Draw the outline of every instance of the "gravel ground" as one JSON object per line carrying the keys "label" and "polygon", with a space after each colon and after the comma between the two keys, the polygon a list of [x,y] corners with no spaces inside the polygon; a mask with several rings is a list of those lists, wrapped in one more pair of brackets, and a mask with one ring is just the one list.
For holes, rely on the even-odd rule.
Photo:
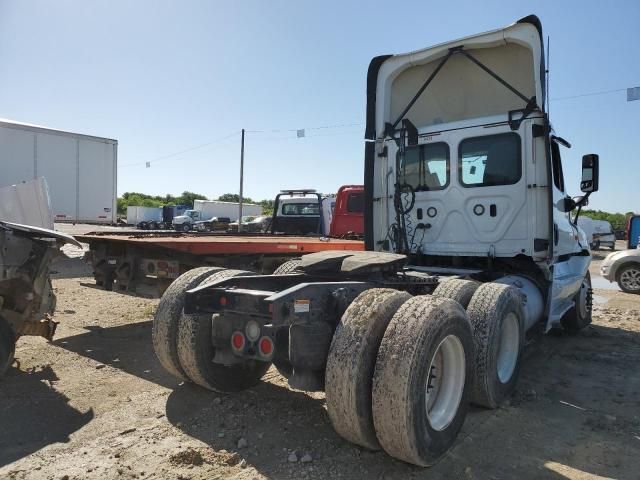
{"label": "gravel ground", "polygon": [[[58,299],[56,318],[61,322],[55,339],[51,344],[39,338],[21,338],[17,350],[17,362],[0,385],[0,478],[86,479],[187,479],[342,478],[395,479],[418,478],[438,479],[639,478],[640,464],[640,299],[597,282],[606,289],[596,289],[594,324],[575,337],[530,335],[517,392],[507,405],[494,411],[473,408],[453,449],[435,466],[426,470],[395,461],[382,452],[369,452],[344,441],[331,429],[322,394],[291,391],[273,368],[257,387],[232,396],[219,395],[176,381],[162,370],[151,348],[151,320],[158,301],[97,289],[78,251],[66,250],[77,258],[57,262],[54,286]],[[591,273],[596,276],[600,259],[596,257]]]}

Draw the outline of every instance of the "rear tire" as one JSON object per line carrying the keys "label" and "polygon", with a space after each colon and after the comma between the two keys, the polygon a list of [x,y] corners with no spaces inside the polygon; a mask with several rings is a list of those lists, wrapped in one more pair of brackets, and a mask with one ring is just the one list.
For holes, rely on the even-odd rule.
{"label": "rear tire", "polygon": [[154,317],[152,329],[152,340],[155,353],[163,367],[171,374],[181,380],[188,380],[187,376],[180,365],[177,350],[178,323],[184,307],[186,291],[198,285],[205,279],[223,269],[216,267],[201,267],[187,271],[176,279],[165,291],[160,301]]}
{"label": "rear tire", "polygon": [[14,359],[16,338],[10,325],[0,316],[0,378],[3,376],[12,364]]}
{"label": "rear tire", "polygon": [[473,379],[473,341],[471,328],[466,313],[458,302],[428,295],[413,297],[403,304],[391,320],[384,334],[378,354],[373,378],[372,397],[373,420],[378,440],[388,454],[403,461],[422,466],[432,465],[453,445],[466,416]]}
{"label": "rear tire", "polygon": [[[271,363],[254,360],[248,360],[230,365],[217,364],[212,362],[215,352],[211,339],[211,314],[183,314],[180,319],[178,329],[178,341],[177,350],[180,364],[189,379],[204,388],[218,392],[225,393],[237,392],[254,386],[267,371]],[[251,275],[251,272],[240,270],[222,270],[208,277],[203,283],[208,283],[227,278],[243,275]]]}
{"label": "rear tire", "polygon": [[273,275],[280,275],[293,273],[297,273],[296,271],[301,264],[301,258],[297,258],[295,259],[289,260],[278,267],[274,270]]}
{"label": "rear tire", "polygon": [[360,294],[347,308],[334,334],[327,360],[325,388],[327,410],[332,424],[337,433],[348,441],[373,450],[378,450],[380,446],[376,436],[372,413],[372,379],[379,347],[388,324],[401,305],[411,298],[410,294],[396,290],[379,288],[367,290]]}
{"label": "rear tire", "polygon": [[620,268],[616,275],[616,280],[621,290],[626,293],[635,294],[640,294],[640,264],[635,263]]}
{"label": "rear tire", "polygon": [[434,296],[451,299],[456,301],[462,305],[462,307],[466,309],[474,293],[481,284],[475,280],[453,279],[443,281],[437,286],[433,293]]}
{"label": "rear tire", "polygon": [[472,402],[478,405],[493,409],[513,393],[516,385],[524,346],[525,333],[524,328],[524,314],[522,296],[515,287],[494,283],[485,283],[479,287],[470,302],[467,311],[473,330],[475,353],[475,384]]}

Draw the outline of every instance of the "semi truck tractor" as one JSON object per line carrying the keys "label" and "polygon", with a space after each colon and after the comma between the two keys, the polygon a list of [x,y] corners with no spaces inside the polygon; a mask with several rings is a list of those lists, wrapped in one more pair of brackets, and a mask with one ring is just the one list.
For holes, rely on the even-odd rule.
{"label": "semi truck tractor", "polygon": [[420,466],[433,465],[454,443],[472,403],[490,409],[497,408],[515,390],[528,329],[577,331],[591,323],[590,249],[574,220],[590,194],[598,190],[599,160],[596,154],[582,156],[581,197],[571,198],[564,182],[561,150],[571,145],[555,133],[548,116],[542,26],[537,17],[528,16],[507,27],[405,54],[378,56],[371,61],[368,71],[364,171],[364,210],[365,252],[325,251],[302,256],[301,260],[284,264],[271,275],[255,275],[245,271],[202,267],[185,273],[168,288],[160,302],[153,323],[153,347],[164,368],[178,378],[218,392],[235,392],[252,387],[273,364],[294,389],[325,392],[329,419],[340,436],[367,449],[381,449],[397,459]]}

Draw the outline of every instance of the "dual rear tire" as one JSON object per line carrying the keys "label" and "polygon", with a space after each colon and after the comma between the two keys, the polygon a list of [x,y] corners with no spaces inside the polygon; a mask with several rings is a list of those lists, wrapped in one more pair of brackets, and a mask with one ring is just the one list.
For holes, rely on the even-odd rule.
{"label": "dual rear tire", "polygon": [[214,363],[215,349],[211,342],[211,314],[184,314],[183,310],[187,291],[198,286],[237,276],[250,275],[251,272],[240,270],[230,270],[214,267],[200,267],[187,272],[174,281],[165,292],[160,302],[153,321],[153,344],[156,355],[165,369],[178,379],[192,382],[204,388],[223,393],[237,392],[255,385],[270,367],[270,363],[251,360],[241,361],[228,365]]}
{"label": "dual rear tire", "polygon": [[386,289],[372,289],[364,292],[354,300],[345,313],[332,342],[327,363],[326,396],[328,413],[336,431],[347,440],[371,449],[382,448],[393,457],[418,465],[431,465],[452,446],[466,416],[472,384],[473,342],[471,328],[464,309],[455,301],[431,296],[410,297],[407,293]]}
{"label": "dual rear tire", "polygon": [[489,408],[495,408],[514,392],[524,345],[524,323],[523,300],[519,290],[512,286],[455,279],[442,283],[432,295],[411,297],[406,293],[388,289],[374,289],[363,292],[348,307],[334,335],[328,357],[326,375],[326,397],[328,414],[335,429],[344,439],[373,450],[382,448],[393,457],[421,466],[432,465],[451,447],[464,421],[470,402]]}

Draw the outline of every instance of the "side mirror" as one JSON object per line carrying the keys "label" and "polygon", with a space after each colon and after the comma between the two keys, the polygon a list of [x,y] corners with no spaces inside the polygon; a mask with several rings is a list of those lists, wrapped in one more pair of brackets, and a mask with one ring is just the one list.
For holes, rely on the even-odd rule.
{"label": "side mirror", "polygon": [[582,172],[580,188],[583,193],[589,193],[597,191],[599,187],[599,156],[596,154],[587,154],[582,157]]}

